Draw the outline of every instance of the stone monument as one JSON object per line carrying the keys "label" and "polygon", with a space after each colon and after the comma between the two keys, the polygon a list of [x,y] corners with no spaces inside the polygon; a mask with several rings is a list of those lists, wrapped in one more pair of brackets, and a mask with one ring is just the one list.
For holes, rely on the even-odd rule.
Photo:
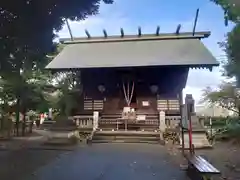
{"label": "stone monument", "polygon": [[[185,103],[182,110],[182,124],[184,135],[184,146],[185,148],[189,148],[189,120],[191,117],[192,127],[192,144],[193,144],[195,148],[200,148],[211,147],[206,135],[206,131],[205,128],[204,128],[196,115],[195,110],[195,105],[194,107],[195,102],[192,96],[193,95],[187,94],[185,99]],[[182,138],[180,135],[180,142],[182,145]]]}

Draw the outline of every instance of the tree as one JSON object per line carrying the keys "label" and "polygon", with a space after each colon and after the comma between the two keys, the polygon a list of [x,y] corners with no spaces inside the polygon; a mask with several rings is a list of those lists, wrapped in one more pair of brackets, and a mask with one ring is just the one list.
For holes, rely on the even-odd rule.
{"label": "tree", "polygon": [[[33,52],[38,56],[44,56],[48,53],[54,49],[52,40],[56,36],[53,30],[58,31],[61,29],[66,19],[77,20],[82,20],[86,18],[90,15],[94,15],[98,13],[99,8],[101,0],[70,0],[66,1],[58,0],[50,0],[46,1],[38,0],[22,0],[18,1],[10,0],[2,0],[0,3],[0,35],[1,39],[0,46],[0,66],[2,70],[4,70],[9,67],[7,61],[12,53],[16,57],[16,53],[24,51],[29,51]],[[103,0],[103,2],[108,3],[112,3],[112,0]],[[39,61],[42,58],[38,58]]]}
{"label": "tree", "polygon": [[69,71],[67,72],[59,72],[54,75],[56,83],[54,86],[55,90],[53,94],[49,97],[51,103],[50,103],[53,108],[58,111],[60,115],[65,116],[69,116],[73,114],[73,111],[77,109],[81,95],[82,91],[82,87],[80,79],[80,71]]}
{"label": "tree", "polygon": [[232,78],[232,77],[236,78],[238,87],[240,87],[240,50],[239,52],[240,46],[240,24],[239,24],[235,26],[232,31],[227,34],[227,41],[223,43],[222,42],[222,47],[223,47],[228,57],[227,60],[224,65],[225,73],[227,76]]}
{"label": "tree", "polygon": [[239,15],[240,17],[240,1],[238,0],[210,0],[212,1],[218,5],[222,7],[221,8],[224,10],[225,20],[225,25],[228,25],[228,22],[229,20],[237,24],[240,22]]}
{"label": "tree", "polygon": [[[20,77],[20,81],[14,76],[11,77],[10,75],[6,76],[3,77],[2,80],[1,84],[2,90],[1,92],[3,96],[2,95],[3,102],[2,106],[4,107],[2,111],[6,113],[9,112],[17,111],[16,115],[19,119],[19,115],[20,111],[23,116],[23,121],[22,125],[23,129],[22,130],[24,136],[25,128],[26,113],[31,110],[36,111],[37,111],[43,106],[48,107],[48,103],[46,99],[45,100],[45,95],[48,91],[48,87],[51,86],[49,79],[48,73],[42,72],[38,70],[34,70],[36,71],[24,71],[22,72]],[[18,128],[19,122],[16,121],[16,125],[17,133],[18,135]],[[19,95],[19,98],[16,96]],[[15,93],[18,92],[17,94]]]}
{"label": "tree", "polygon": [[[31,74],[31,71],[35,71],[44,68],[48,60],[45,56],[50,52],[54,52],[56,47],[53,40],[56,35],[53,30],[59,31],[62,27],[66,19],[77,20],[82,20],[86,18],[90,15],[94,15],[98,13],[101,0],[71,0],[67,1],[55,0],[44,1],[40,0],[21,0],[17,1],[9,0],[2,0],[0,4],[0,77],[4,78],[4,83],[10,80],[15,83],[9,84],[5,88],[11,89],[11,97],[15,98],[16,104],[17,127],[19,120],[19,113],[22,107],[26,107],[24,94],[26,90],[30,90],[30,84],[26,82],[25,74]],[[102,0],[106,3],[112,3],[112,0]]]}
{"label": "tree", "polygon": [[221,6],[224,11],[225,15],[225,24],[228,25],[228,21],[231,21],[235,23],[235,25],[231,32],[227,33],[227,37],[225,42],[221,42],[220,45],[226,53],[227,55],[227,60],[224,65],[225,69],[225,75],[232,78],[233,76],[237,81],[237,86],[240,87],[240,51],[239,53],[240,45],[240,1],[238,0],[210,0]]}
{"label": "tree", "polygon": [[231,83],[223,83],[219,88],[218,90],[213,90],[212,88],[208,87],[204,90],[202,102],[207,102],[213,105],[221,106],[221,107],[229,110],[234,112],[235,113],[240,117],[240,92],[237,90],[235,85]]}

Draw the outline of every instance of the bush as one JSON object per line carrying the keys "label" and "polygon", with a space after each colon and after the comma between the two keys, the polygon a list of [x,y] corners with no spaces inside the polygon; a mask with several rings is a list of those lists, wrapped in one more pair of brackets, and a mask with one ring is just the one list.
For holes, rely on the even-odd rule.
{"label": "bush", "polygon": [[[219,127],[223,127],[230,123],[236,123],[240,121],[238,117],[212,117],[212,127],[216,127],[215,128]],[[209,118],[207,118],[204,120],[204,124],[207,126],[210,126],[210,123]]]}
{"label": "bush", "polygon": [[238,120],[232,120],[234,121],[229,121],[229,123],[222,128],[220,129],[219,130],[216,134],[216,139],[221,140],[232,140],[230,139],[240,140],[240,121]]}

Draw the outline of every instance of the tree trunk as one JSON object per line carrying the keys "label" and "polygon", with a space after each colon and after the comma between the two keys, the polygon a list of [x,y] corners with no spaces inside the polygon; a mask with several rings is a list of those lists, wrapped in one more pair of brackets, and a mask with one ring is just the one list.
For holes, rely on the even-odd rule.
{"label": "tree trunk", "polygon": [[23,116],[22,129],[22,136],[25,136],[26,124],[26,110],[23,111]]}
{"label": "tree trunk", "polygon": [[[21,90],[22,89],[16,91],[17,104],[16,102],[16,135],[19,136],[19,132],[20,116],[20,109],[21,103],[20,105],[21,101],[20,103],[21,99],[20,101],[21,94]],[[17,78],[17,81],[18,79],[20,83],[22,81],[21,76],[21,70],[20,72],[21,67],[21,63],[19,60],[17,64],[18,73],[16,74]]]}
{"label": "tree trunk", "polygon": [[16,126],[15,124],[16,128],[16,135],[19,136],[19,129],[20,115],[20,97],[17,97],[16,110]]}
{"label": "tree trunk", "polygon": [[238,108],[238,116],[240,119],[240,106],[238,106],[237,110]]}
{"label": "tree trunk", "polygon": [[32,116],[29,116],[28,120],[30,121],[29,127],[29,131],[27,131],[31,134],[32,133],[33,123],[34,121]]}

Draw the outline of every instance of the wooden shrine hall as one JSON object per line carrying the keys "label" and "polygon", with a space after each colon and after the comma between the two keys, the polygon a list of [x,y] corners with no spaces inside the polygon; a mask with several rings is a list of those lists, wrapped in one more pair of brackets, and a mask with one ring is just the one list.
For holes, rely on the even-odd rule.
{"label": "wooden shrine hall", "polygon": [[103,30],[103,37],[92,37],[88,31],[86,31],[87,37],[66,39],[60,39],[60,42],[66,45],[62,51],[47,65],[47,69],[58,71],[79,70],[81,73],[81,80],[83,91],[79,100],[79,108],[76,115],[92,115],[95,111],[99,113],[99,123],[103,128],[113,126],[124,116],[131,114],[127,119],[135,119],[131,121],[137,127],[143,124],[148,124],[155,128],[159,128],[159,114],[162,110],[168,118],[174,120],[181,118],[180,109],[180,105],[182,102],[182,91],[186,84],[189,69],[194,68],[206,68],[211,70],[213,66],[218,66],[217,61],[200,40],[210,36],[210,32],[180,32],[181,26],[178,26],[175,33],[160,33],[160,29],[158,26],[154,34],[142,34],[140,27],[136,35],[125,35],[122,28],[119,36],[108,36],[107,31]]}

